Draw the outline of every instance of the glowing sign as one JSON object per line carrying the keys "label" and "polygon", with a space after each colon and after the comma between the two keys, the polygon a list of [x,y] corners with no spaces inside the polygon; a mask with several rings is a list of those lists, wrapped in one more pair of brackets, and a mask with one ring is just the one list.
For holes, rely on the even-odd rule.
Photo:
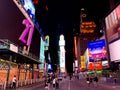
{"label": "glowing sign", "polygon": [[52,69],[51,64],[48,64],[48,69]]}
{"label": "glowing sign", "polygon": [[106,30],[107,38],[109,43],[115,40],[120,38],[120,23],[119,25],[120,21],[120,5],[118,5],[115,9],[114,8],[110,14],[109,12],[109,15],[105,18]]}
{"label": "glowing sign", "polygon": [[65,72],[65,47],[64,49],[65,44],[64,35],[60,35],[59,45],[60,47],[60,70],[61,72]]}
{"label": "glowing sign", "polygon": [[45,36],[45,50],[48,50],[49,48],[48,49],[49,45],[49,36],[47,36],[49,35]]}
{"label": "glowing sign", "polygon": [[81,62],[81,68],[84,68],[85,70],[86,66],[86,62],[84,58],[84,56],[80,56]]}
{"label": "glowing sign", "polygon": [[49,35],[45,36],[45,46],[49,46],[49,36],[47,36]]}
{"label": "glowing sign", "polygon": [[[34,29],[34,26],[30,24],[29,20],[25,19],[25,21],[24,19],[22,23],[26,25],[26,27],[24,31],[22,33],[19,39],[20,40],[28,46],[30,46],[31,42]],[[25,36],[26,37],[28,33],[29,33],[27,41],[25,40]]]}
{"label": "glowing sign", "polygon": [[101,60],[102,59],[106,59],[107,58],[107,54],[106,47],[105,40],[97,40],[99,41],[90,42],[88,43],[88,47],[89,55],[90,59]]}
{"label": "glowing sign", "polygon": [[64,35],[60,35],[59,46],[65,46],[65,44]]}
{"label": "glowing sign", "polygon": [[34,23],[35,21],[35,8],[33,4],[32,0],[20,0],[20,2],[25,9],[28,14],[31,18]]}

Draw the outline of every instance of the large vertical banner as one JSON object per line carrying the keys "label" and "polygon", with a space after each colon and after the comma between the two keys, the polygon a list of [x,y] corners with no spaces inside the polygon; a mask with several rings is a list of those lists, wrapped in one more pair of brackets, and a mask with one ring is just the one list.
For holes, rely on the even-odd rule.
{"label": "large vertical banner", "polygon": [[87,48],[84,54],[84,58],[86,63],[85,62],[86,66],[86,69],[88,69],[89,58],[88,49],[89,48]]}
{"label": "large vertical banner", "polygon": [[65,71],[66,73],[65,66],[65,44],[64,35],[60,35],[59,45],[60,47],[60,71],[64,73]]}
{"label": "large vertical banner", "polygon": [[41,36],[40,49],[40,62],[43,64],[40,64],[40,69],[43,70],[44,70],[45,57],[44,53],[44,49],[45,43],[42,37]]}
{"label": "large vertical banner", "polygon": [[86,69],[86,62],[84,56],[80,56],[81,62],[81,67],[82,69]]}
{"label": "large vertical banner", "polygon": [[49,36],[47,34],[45,37],[45,49],[46,51],[49,50]]}

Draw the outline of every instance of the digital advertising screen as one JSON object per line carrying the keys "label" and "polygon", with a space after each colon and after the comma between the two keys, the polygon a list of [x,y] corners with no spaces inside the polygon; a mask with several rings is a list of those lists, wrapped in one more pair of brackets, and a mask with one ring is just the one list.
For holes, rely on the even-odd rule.
{"label": "digital advertising screen", "polygon": [[40,68],[43,69],[44,69],[45,55],[44,52],[45,48],[44,50],[45,44],[45,43],[42,37],[41,36],[40,47],[40,62],[44,63],[43,64],[43,66],[41,63]]}
{"label": "digital advertising screen", "polygon": [[112,12],[107,15],[109,16],[106,16],[105,21],[106,26],[107,38],[109,43],[119,38],[120,38],[120,5],[119,5],[111,11]]}
{"label": "digital advertising screen", "polygon": [[86,63],[86,69],[88,69],[89,58],[88,49],[89,48],[87,48],[84,54],[84,58]]}
{"label": "digital advertising screen", "polygon": [[102,66],[104,67],[108,67],[109,66],[108,61],[107,59],[106,61],[102,61]]}
{"label": "digital advertising screen", "polygon": [[51,64],[48,64],[48,69],[51,70],[52,70],[52,68]]}
{"label": "digital advertising screen", "polygon": [[96,61],[101,60],[103,60],[107,58],[107,54],[106,47],[105,40],[97,40],[99,41],[90,42],[88,43],[88,47],[89,59],[92,60]]}
{"label": "digital advertising screen", "polygon": [[80,56],[81,61],[80,64],[81,62],[81,67],[82,69],[86,69],[86,61],[84,56]]}
{"label": "digital advertising screen", "polygon": [[34,23],[35,21],[35,8],[32,2],[32,0],[20,0],[20,1],[22,5],[25,9],[27,13],[28,13]]}
{"label": "digital advertising screen", "polygon": [[110,56],[111,63],[113,61],[117,62],[115,61],[119,61],[120,63],[120,39],[114,42],[109,44]]}

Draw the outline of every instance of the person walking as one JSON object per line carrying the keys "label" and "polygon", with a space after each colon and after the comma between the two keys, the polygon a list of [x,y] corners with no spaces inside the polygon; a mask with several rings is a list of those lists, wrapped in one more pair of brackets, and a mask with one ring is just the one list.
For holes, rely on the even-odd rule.
{"label": "person walking", "polygon": [[48,90],[50,90],[50,86],[51,80],[50,75],[48,75],[48,81],[47,82],[48,86]]}
{"label": "person walking", "polygon": [[72,78],[72,74],[70,72],[69,78],[70,76],[70,81]]}
{"label": "person walking", "polygon": [[48,88],[48,81],[46,76],[45,79],[45,88]]}
{"label": "person walking", "polygon": [[59,81],[57,76],[56,79],[56,89],[59,89]]}
{"label": "person walking", "polygon": [[95,73],[94,80],[94,86],[97,87],[98,85],[98,78],[96,74]]}
{"label": "person walking", "polygon": [[90,87],[93,87],[94,86],[93,81],[93,75],[90,75],[89,78],[90,83]]}
{"label": "person walking", "polygon": [[12,88],[15,89],[16,89],[16,83],[17,81],[16,76],[15,74],[12,80]]}
{"label": "person walking", "polygon": [[90,85],[90,78],[88,74],[87,74],[86,78],[86,82],[88,85],[89,87]]}
{"label": "person walking", "polygon": [[53,77],[53,83],[52,81],[53,86],[53,90],[57,89],[56,88],[56,79],[57,78]]}

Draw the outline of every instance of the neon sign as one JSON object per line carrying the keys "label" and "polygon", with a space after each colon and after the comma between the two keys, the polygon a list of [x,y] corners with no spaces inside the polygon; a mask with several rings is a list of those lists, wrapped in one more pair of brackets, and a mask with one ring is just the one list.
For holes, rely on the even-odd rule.
{"label": "neon sign", "polygon": [[[30,46],[31,42],[34,29],[34,26],[30,24],[29,20],[25,19],[24,19],[22,23],[26,25],[26,27],[22,33],[19,39],[20,40],[28,46]],[[29,34],[28,37],[27,41],[25,38],[27,36],[27,34]]]}

